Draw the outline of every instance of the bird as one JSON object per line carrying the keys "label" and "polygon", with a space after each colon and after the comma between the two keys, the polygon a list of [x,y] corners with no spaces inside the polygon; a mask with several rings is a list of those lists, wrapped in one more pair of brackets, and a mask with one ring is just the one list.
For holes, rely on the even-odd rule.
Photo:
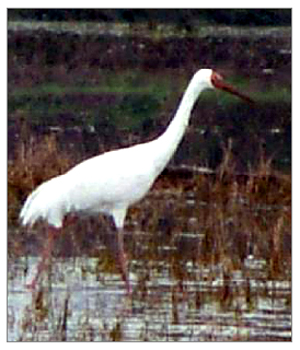
{"label": "bird", "polygon": [[20,212],[21,225],[32,227],[40,219],[44,220],[48,227],[48,241],[38,265],[36,275],[28,286],[35,288],[42,272],[45,268],[50,257],[55,238],[60,234],[64,224],[64,218],[71,213],[78,215],[97,215],[101,213],[112,217],[116,228],[118,245],[117,261],[122,278],[125,284],[127,293],[131,295],[132,291],[127,269],[127,259],[124,247],[124,225],[128,208],[142,199],[151,188],[156,179],[166,166],[174,154],[180,143],[187,128],[193,107],[202,91],[209,89],[223,90],[235,95],[249,103],[253,103],[252,99],[241,92],[225,81],[224,77],[213,69],[204,68],[199,70],[194,74],[185,91],[173,118],[163,133],[151,141],[138,144],[128,147],[103,153],[83,161],[65,173],[57,176],[39,185],[28,197]]}

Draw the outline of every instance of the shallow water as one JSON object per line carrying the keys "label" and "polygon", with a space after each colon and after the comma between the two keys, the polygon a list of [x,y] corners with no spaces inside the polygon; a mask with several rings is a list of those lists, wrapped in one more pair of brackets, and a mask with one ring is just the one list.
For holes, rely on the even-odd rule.
{"label": "shallow water", "polygon": [[[130,276],[133,289],[132,302],[128,297],[119,274],[95,273],[98,262],[98,258],[83,258],[53,259],[51,266],[51,273],[44,282],[44,290],[40,285],[35,293],[26,289],[25,284],[35,267],[38,260],[34,257],[14,259],[9,265],[8,300],[8,341],[29,340],[37,341],[62,340],[91,340],[95,341],[108,340],[155,340],[159,341],[172,340],[188,341],[261,340],[291,340],[291,312],[290,308],[291,286],[289,281],[269,281],[264,279],[265,261],[248,256],[244,262],[243,271],[232,271],[230,278],[225,276],[222,264],[211,266],[197,266],[190,261],[185,264],[186,272],[191,276],[190,280],[179,281],[172,276],[172,267],[165,261],[148,262],[135,260],[130,262]],[[145,273],[150,275],[149,280],[143,280],[139,277]]]}
{"label": "shallow water", "polygon": [[[227,207],[216,202],[208,203],[199,200],[193,192],[153,191],[136,207],[131,209],[126,222],[125,245],[128,257],[130,277],[133,291],[132,300],[128,297],[112,253],[116,248],[114,240],[116,236],[108,227],[108,220],[101,226],[98,219],[91,221],[80,220],[79,225],[72,226],[57,240],[50,266],[34,292],[25,287],[33,278],[39,260],[40,250],[45,243],[42,230],[38,227],[28,233],[27,240],[22,238],[25,233],[10,231],[10,239],[19,249],[19,257],[11,252],[8,264],[8,341],[109,341],[113,340],[134,341],[148,340],[153,341],[177,340],[182,341],[264,341],[291,340],[291,295],[290,266],[287,262],[290,257],[289,226],[282,226],[278,232],[274,212],[284,213],[288,208],[276,205],[255,206],[251,208],[239,197]],[[273,271],[275,258],[272,240],[278,235],[283,242],[280,246],[280,267]]]}

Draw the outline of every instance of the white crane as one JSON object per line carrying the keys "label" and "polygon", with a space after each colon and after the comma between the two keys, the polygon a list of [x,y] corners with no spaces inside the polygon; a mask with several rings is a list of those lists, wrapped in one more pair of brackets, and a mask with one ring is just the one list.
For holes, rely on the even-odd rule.
{"label": "white crane", "polygon": [[229,84],[225,83],[221,75],[210,69],[199,69],[192,78],[185,92],[175,115],[165,132],[155,140],[99,155],[82,162],[64,174],[51,179],[45,182],[29,195],[21,211],[20,216],[22,224],[32,226],[39,218],[47,221],[49,226],[48,245],[44,250],[42,259],[38,266],[38,271],[31,284],[33,288],[46,265],[52,249],[53,240],[62,227],[64,216],[69,213],[90,214],[105,213],[112,216],[118,232],[118,261],[121,272],[128,294],[132,293],[127,271],[127,262],[123,245],[123,231],[126,214],[129,206],[143,198],[151,187],[155,180],[165,167],[173,155],[182,139],[188,124],[192,109],[199,95],[203,90],[215,88],[227,91],[251,103],[251,99],[239,92]]}

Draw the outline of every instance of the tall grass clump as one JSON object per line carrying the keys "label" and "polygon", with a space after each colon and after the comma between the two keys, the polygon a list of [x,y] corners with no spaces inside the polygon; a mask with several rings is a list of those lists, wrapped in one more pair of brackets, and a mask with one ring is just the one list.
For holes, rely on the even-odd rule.
{"label": "tall grass clump", "polygon": [[204,234],[199,261],[215,264],[221,262],[229,264],[228,269],[242,268],[246,256],[252,256],[258,259],[265,259],[269,272],[269,278],[281,277],[290,279],[291,249],[291,176],[277,172],[272,167],[272,159],[266,159],[262,153],[259,157],[256,168],[250,170],[246,173],[238,173],[235,169],[234,156],[232,152],[232,141],[229,140],[228,145],[223,148],[223,159],[214,176],[203,180],[203,176],[199,176],[196,187],[197,197],[201,200],[206,202],[206,206],[199,208],[198,213]]}

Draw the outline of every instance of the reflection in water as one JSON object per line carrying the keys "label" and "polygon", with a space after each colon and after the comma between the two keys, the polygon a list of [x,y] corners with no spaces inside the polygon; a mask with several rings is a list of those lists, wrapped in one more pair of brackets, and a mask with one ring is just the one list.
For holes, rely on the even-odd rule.
{"label": "reflection in water", "polygon": [[162,340],[200,341],[205,340],[291,340],[290,283],[283,281],[266,281],[263,276],[264,261],[255,261],[251,256],[245,260],[244,271],[233,271],[230,276],[226,276],[221,265],[201,267],[190,261],[185,264],[186,272],[191,280],[177,281],[172,274],[172,267],[164,261],[148,262],[134,260],[130,262],[131,277],[134,293],[132,302],[127,298],[122,279],[118,274],[97,273],[98,258],[79,258],[57,259],[52,263],[50,272],[42,287],[34,293],[25,289],[27,276],[26,270],[33,271],[38,258],[17,259],[9,264],[8,303],[8,341],[25,340],[44,341],[51,340]]}

